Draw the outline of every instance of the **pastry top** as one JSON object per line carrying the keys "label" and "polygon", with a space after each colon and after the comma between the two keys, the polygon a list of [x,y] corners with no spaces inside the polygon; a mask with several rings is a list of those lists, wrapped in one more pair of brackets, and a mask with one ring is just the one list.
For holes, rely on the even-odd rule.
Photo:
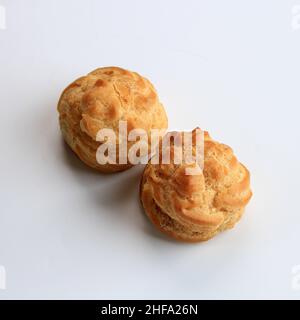
{"label": "pastry top", "polygon": [[[114,129],[117,134],[120,120],[126,120],[128,131],[138,127],[148,131],[153,128],[167,128],[167,118],[163,107],[152,84],[148,80],[136,73],[117,67],[105,67],[94,70],[87,75],[76,80],[63,91],[58,104],[58,110],[62,118],[67,118],[68,125],[80,125],[80,130],[93,140],[96,140],[96,136],[99,130],[103,128],[107,128]],[[74,128],[74,134],[78,128]]]}
{"label": "pastry top", "polygon": [[[251,198],[250,179],[248,170],[238,161],[230,147],[224,144],[214,141],[207,132],[204,132],[204,167],[201,173],[197,175],[186,175],[186,168],[195,166],[195,164],[188,163],[174,164],[152,164],[149,162],[145,169],[141,186],[141,196],[143,204],[147,213],[152,215],[153,220],[158,220],[153,218],[153,210],[158,214],[158,209],[186,230],[198,232],[211,231],[223,228],[232,212],[237,212],[236,217],[240,216],[241,211]],[[194,129],[192,147],[195,155],[195,144],[196,138]],[[176,152],[174,144],[171,144],[171,155]]]}

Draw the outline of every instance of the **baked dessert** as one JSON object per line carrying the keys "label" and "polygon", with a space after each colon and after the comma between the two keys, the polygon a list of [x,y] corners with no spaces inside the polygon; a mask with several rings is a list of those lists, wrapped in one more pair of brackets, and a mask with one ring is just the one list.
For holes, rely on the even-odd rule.
{"label": "baked dessert", "polygon": [[[140,187],[140,198],[146,213],[154,225],[163,232],[179,240],[194,242],[208,240],[220,232],[233,227],[243,214],[245,207],[252,195],[250,188],[250,180],[249,171],[238,161],[230,147],[213,140],[208,133],[204,131],[204,147],[203,170],[197,175],[186,175],[186,168],[195,167],[198,163],[184,162],[177,164],[173,162],[177,146],[172,141],[170,146],[171,154],[171,164],[152,164],[150,159],[144,171]],[[195,153],[196,135],[194,130],[191,148],[194,155]],[[162,151],[160,147],[158,159],[162,160]],[[178,133],[182,138],[182,133]]]}
{"label": "baked dessert", "polygon": [[[120,121],[127,121],[127,132],[137,128],[145,130],[150,137],[150,129],[159,129],[166,130],[168,122],[166,114],[163,106],[160,102],[155,89],[150,81],[136,73],[117,67],[103,67],[95,70],[71,83],[62,93],[58,103],[59,120],[61,129],[64,139],[81,160],[89,166],[103,172],[116,172],[130,168],[133,164],[128,161],[119,161],[119,152],[120,145],[126,141],[118,139]],[[116,134],[116,163],[112,163],[100,164],[97,160],[96,154],[99,146],[106,141],[97,141],[97,135],[100,129],[105,128],[112,129]],[[127,140],[127,151],[135,143]]]}

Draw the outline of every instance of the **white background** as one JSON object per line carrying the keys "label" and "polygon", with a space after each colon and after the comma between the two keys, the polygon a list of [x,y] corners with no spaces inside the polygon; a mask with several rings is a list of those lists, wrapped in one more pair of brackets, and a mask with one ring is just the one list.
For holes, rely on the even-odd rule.
{"label": "white background", "polygon": [[[266,298],[300,298],[300,290],[291,284],[300,284],[291,268],[300,264],[299,160],[300,44],[300,30],[292,27],[292,7],[300,4],[300,0],[154,1],[33,1],[0,0],[6,11],[6,30],[0,30],[0,103],[1,112],[0,135],[1,164],[0,171],[0,264],[6,269],[6,290],[0,290],[0,298],[72,298],[94,299],[103,298],[189,298],[193,299]],[[139,204],[138,189],[142,166],[114,175],[102,175],[88,169],[64,146],[58,126],[56,106],[61,91],[74,79],[98,67],[116,65],[136,71],[149,78],[155,85],[168,113],[170,129],[193,129],[196,125],[209,131],[212,137],[232,146],[239,159],[250,169],[254,195],[241,222],[233,229],[205,243],[195,244],[178,243],[163,236],[148,222]]]}

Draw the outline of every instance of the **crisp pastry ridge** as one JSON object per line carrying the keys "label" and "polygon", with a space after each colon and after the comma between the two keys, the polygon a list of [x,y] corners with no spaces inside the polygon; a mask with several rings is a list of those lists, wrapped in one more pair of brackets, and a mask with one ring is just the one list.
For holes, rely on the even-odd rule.
{"label": "crisp pastry ridge", "polygon": [[[150,137],[150,129],[167,129],[168,123],[167,116],[163,106],[160,102],[156,91],[151,82],[137,73],[117,67],[106,67],[96,69],[85,76],[79,78],[70,84],[62,93],[58,103],[59,120],[62,133],[65,140],[78,157],[89,166],[102,172],[115,172],[125,170],[133,166],[127,160],[126,164],[118,164],[118,143],[117,146],[117,164],[110,164],[100,165],[96,159],[96,153],[97,149],[101,143],[96,140],[96,136],[99,130],[103,128],[109,128],[114,130],[118,134],[119,121],[127,121],[127,131],[137,128],[141,128],[145,130]],[[133,143],[128,141],[128,150]]]}
{"label": "crisp pastry ridge", "polygon": [[[148,163],[145,167],[140,186],[140,198],[146,213],[154,225],[161,231],[179,240],[194,242],[208,240],[220,232],[233,227],[243,214],[245,207],[252,195],[250,188],[250,175],[246,167],[239,162],[229,146],[215,141],[209,136],[208,132],[204,132],[204,167],[201,175],[186,175],[185,169],[192,165],[184,163],[178,165],[173,163],[169,164],[154,164]],[[193,150],[195,147],[195,130],[193,130]],[[174,154],[175,145],[171,143],[171,150]],[[161,147],[158,153],[161,159]]]}

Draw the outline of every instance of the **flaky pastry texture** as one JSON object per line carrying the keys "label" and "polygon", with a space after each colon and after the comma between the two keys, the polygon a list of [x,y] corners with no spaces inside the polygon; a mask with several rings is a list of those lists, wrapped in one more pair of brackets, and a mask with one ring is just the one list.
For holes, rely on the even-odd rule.
{"label": "flaky pastry texture", "polygon": [[[145,130],[150,137],[150,129],[166,129],[168,124],[167,117],[163,106],[160,102],[155,89],[150,81],[136,73],[117,67],[103,67],[95,70],[71,83],[63,92],[58,103],[59,120],[62,133],[64,138],[67,143],[83,162],[89,166],[103,172],[114,172],[128,169],[133,165],[128,162],[122,165],[118,160],[118,140],[117,143],[117,164],[98,164],[96,157],[96,152],[101,142],[96,141],[98,130],[106,128],[113,129],[118,137],[119,121],[127,121],[127,131],[139,128]],[[128,149],[129,149],[134,142],[128,142]]]}
{"label": "flaky pastry texture", "polygon": [[[173,164],[151,164],[151,160],[146,166],[141,181],[140,192],[141,201],[146,213],[154,225],[163,232],[179,240],[194,242],[208,240],[220,232],[233,227],[243,214],[245,207],[252,195],[250,188],[250,180],[249,171],[238,161],[230,147],[224,144],[215,141],[204,131],[204,167],[202,173],[198,175],[186,175],[186,168],[196,165],[191,163]],[[193,148],[195,148],[196,135],[193,130]],[[174,154],[175,147],[171,143],[171,154]],[[161,160],[161,148],[159,151]]]}

